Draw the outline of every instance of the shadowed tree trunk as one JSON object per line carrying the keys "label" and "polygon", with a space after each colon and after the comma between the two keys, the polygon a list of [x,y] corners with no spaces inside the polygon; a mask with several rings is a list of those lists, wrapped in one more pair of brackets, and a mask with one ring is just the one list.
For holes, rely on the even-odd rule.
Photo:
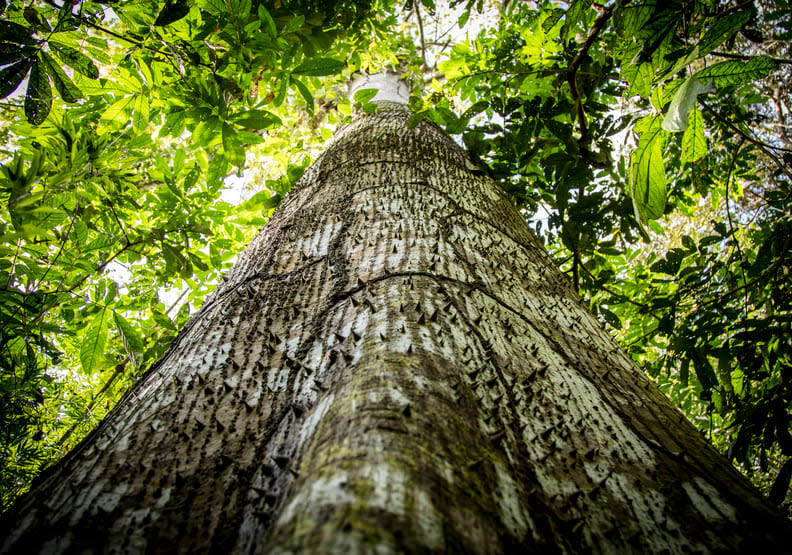
{"label": "shadowed tree trunk", "polygon": [[4,551],[215,552],[621,552],[789,550],[790,528],[669,403],[585,308],[511,204],[489,179],[468,170],[464,151],[430,123],[407,128],[408,110],[397,103],[381,103],[380,113],[361,117],[340,131],[203,308],[191,320],[165,355],[84,442],[52,469],[4,517],[0,531]]}

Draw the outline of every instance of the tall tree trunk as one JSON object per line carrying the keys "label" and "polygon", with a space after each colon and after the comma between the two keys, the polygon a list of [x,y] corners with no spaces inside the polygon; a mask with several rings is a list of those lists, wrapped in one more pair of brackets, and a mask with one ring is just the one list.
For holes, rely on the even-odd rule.
{"label": "tall tree trunk", "polygon": [[586,309],[511,204],[488,179],[466,168],[466,153],[431,123],[408,129],[406,107],[383,102],[380,113],[361,117],[340,131],[203,308],[190,321],[164,357],[86,440],[53,469],[4,517],[0,531],[4,551],[363,552],[623,552],[789,550],[790,528],[664,398]]}

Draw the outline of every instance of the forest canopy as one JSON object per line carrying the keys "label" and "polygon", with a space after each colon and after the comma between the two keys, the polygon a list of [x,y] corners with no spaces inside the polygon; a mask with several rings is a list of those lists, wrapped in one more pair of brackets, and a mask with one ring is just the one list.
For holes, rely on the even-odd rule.
{"label": "forest canopy", "polygon": [[391,69],[411,84],[412,125],[423,119],[437,123],[468,149],[472,164],[496,181],[535,230],[590,307],[639,364],[709,439],[778,505],[790,510],[792,467],[792,280],[789,251],[792,238],[792,5],[788,0],[569,2],[416,1],[206,0],[0,1],[0,440],[0,487],[3,509],[28,488],[34,477],[80,441],[166,348],[338,127],[357,110],[376,111],[367,88],[346,99],[346,84],[355,75]]}

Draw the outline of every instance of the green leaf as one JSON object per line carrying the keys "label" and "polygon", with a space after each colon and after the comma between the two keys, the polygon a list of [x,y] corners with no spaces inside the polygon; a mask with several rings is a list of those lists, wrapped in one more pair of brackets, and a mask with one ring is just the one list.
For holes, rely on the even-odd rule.
{"label": "green leaf", "polygon": [[563,9],[559,8],[555,8],[550,11],[542,22],[541,25],[542,30],[546,33],[550,31],[558,22],[565,13]]}
{"label": "green leaf", "polygon": [[305,16],[301,15],[291,18],[282,30],[280,34],[284,35],[295,32],[302,28],[305,22]]}
{"label": "green leaf", "polygon": [[694,364],[696,375],[700,384],[704,390],[709,390],[717,386],[718,382],[716,374],[706,354],[696,349],[694,357]]}
{"label": "green leaf", "polygon": [[561,32],[561,36],[566,40],[573,35],[577,27],[577,24],[582,21],[586,9],[589,4],[583,0],[573,0],[566,12],[564,18],[565,20]]}
{"label": "green leaf", "polygon": [[133,104],[135,100],[135,96],[124,96],[113,103],[102,113],[101,120],[108,121],[108,122],[113,121],[121,123],[126,122],[128,118],[127,111]]}
{"label": "green leaf", "polygon": [[122,343],[127,354],[133,361],[137,361],[142,354],[144,349],[144,343],[136,329],[125,319],[117,312],[113,312],[113,318],[122,341]]}
{"label": "green leaf", "polygon": [[630,167],[629,194],[633,201],[636,217],[641,221],[660,218],[664,212],[667,192],[665,169],[663,158],[663,151],[667,134],[661,127],[660,117],[656,116],[647,116],[636,124],[635,130],[639,135],[639,141],[638,146],[631,156]]}
{"label": "green leaf", "polygon": [[268,36],[271,39],[275,38],[278,34],[276,25],[270,14],[264,6],[265,5],[258,5],[258,14],[259,18],[263,23],[264,27],[264,31]]}
{"label": "green leaf", "polygon": [[50,112],[52,100],[52,95],[49,81],[46,72],[39,62],[39,60],[33,63],[28,83],[24,106],[26,116],[29,123],[36,126],[42,123]]}
{"label": "green leaf", "polygon": [[26,59],[15,63],[0,70],[0,98],[4,98],[16,90],[29,71],[31,65],[31,61]]}
{"label": "green leaf", "polygon": [[711,66],[700,71],[694,76],[704,83],[711,79],[716,87],[720,88],[730,85],[739,85],[767,77],[777,67],[777,63],[769,56],[761,55],[753,57],[746,61],[738,60],[731,60],[718,63]]}
{"label": "green leaf", "polygon": [[31,35],[32,29],[7,20],[0,20],[0,41],[6,41],[21,44],[34,44],[35,40]]}
{"label": "green leaf", "polygon": [[684,131],[688,125],[688,114],[695,104],[699,94],[712,92],[714,88],[711,81],[704,85],[695,77],[689,77],[684,82],[677,90],[663,120],[662,127],[665,131],[673,132]]}
{"label": "green leaf", "polygon": [[53,83],[64,101],[70,103],[75,103],[84,96],[79,88],[73,83],[69,77],[57,64],[53,58],[43,51],[39,51],[39,56],[47,72],[52,79]]}
{"label": "green leaf", "polygon": [[149,102],[148,95],[144,94],[135,95],[132,123],[133,129],[138,132],[143,131],[149,122]]}
{"label": "green leaf", "polygon": [[363,88],[355,91],[353,98],[356,103],[364,104],[369,102],[377,93],[379,89],[373,88]]}
{"label": "green leaf", "polygon": [[80,359],[83,370],[87,373],[92,372],[97,366],[104,353],[107,334],[107,325],[106,310],[102,309],[97,315],[85,331],[80,349]]}
{"label": "green leaf", "polygon": [[706,55],[729,39],[751,19],[751,12],[746,10],[729,15],[721,19],[716,20],[713,25],[709,27],[697,46],[698,52],[698,56],[702,57]]}
{"label": "green leaf", "polygon": [[707,155],[707,144],[704,132],[704,123],[702,115],[695,105],[693,106],[688,117],[688,125],[683,135],[681,149],[681,163],[687,163],[696,161]]}
{"label": "green leaf", "polygon": [[166,0],[166,2],[159,14],[154,24],[156,26],[165,26],[181,19],[189,13],[190,7],[188,0]]}
{"label": "green leaf", "polygon": [[292,76],[291,81],[296,87],[305,101],[306,103],[306,108],[309,114],[313,116],[314,110],[314,100],[312,95],[307,86],[298,79]]}
{"label": "green leaf", "polygon": [[689,383],[689,374],[690,358],[685,357],[682,362],[680,368],[680,381],[683,387],[687,387]]}
{"label": "green leaf", "polygon": [[232,126],[227,123],[223,123],[222,130],[222,142],[225,155],[229,162],[235,165],[240,165],[244,163],[245,157],[244,151]]}
{"label": "green leaf", "polygon": [[336,74],[342,71],[344,67],[344,62],[330,58],[313,58],[305,61],[291,71],[295,74],[311,76],[322,76]]}
{"label": "green leaf", "polygon": [[67,65],[83,75],[91,79],[97,79],[100,75],[97,67],[89,57],[75,49],[52,41],[48,43],[58,57]]}
{"label": "green leaf", "polygon": [[232,116],[231,120],[234,124],[251,129],[259,130],[283,125],[281,119],[274,114],[265,110],[250,110],[239,114]]}

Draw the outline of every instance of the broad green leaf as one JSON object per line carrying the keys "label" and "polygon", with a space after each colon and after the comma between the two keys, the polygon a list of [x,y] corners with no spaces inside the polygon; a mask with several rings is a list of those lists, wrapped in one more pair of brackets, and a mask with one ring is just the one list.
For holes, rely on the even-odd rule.
{"label": "broad green leaf", "polygon": [[759,79],[766,77],[777,67],[777,63],[773,59],[768,56],[761,55],[753,57],[746,61],[738,60],[731,60],[717,63],[698,72],[695,76],[702,82],[712,81],[717,88],[724,87],[730,85],[741,85]]}
{"label": "broad green leaf", "polygon": [[165,4],[159,14],[154,24],[156,26],[165,26],[181,19],[189,13],[190,5],[187,0],[166,0]]}
{"label": "broad green leaf", "polygon": [[714,23],[706,32],[697,45],[698,56],[703,57],[722,44],[730,38],[750,20],[751,15],[750,11],[744,10],[727,16],[714,22]]}
{"label": "broad green leaf", "polygon": [[33,63],[29,78],[24,106],[25,112],[28,122],[34,125],[39,125],[45,120],[50,111],[52,100],[52,95],[49,80],[45,71],[38,60]]}
{"label": "broad green leaf", "polygon": [[703,389],[708,390],[712,389],[718,385],[718,380],[715,371],[706,354],[697,350],[693,361],[697,378]]}
{"label": "broad green leaf", "polygon": [[101,119],[109,122],[113,121],[121,123],[128,121],[127,110],[133,106],[135,100],[135,96],[125,96],[112,103],[102,114]]}
{"label": "broad green leaf", "polygon": [[4,98],[16,90],[29,71],[31,64],[31,60],[22,60],[0,70],[0,98]]}
{"label": "broad green leaf", "polygon": [[302,28],[305,22],[305,16],[300,15],[290,19],[286,26],[282,29],[281,34],[284,35],[295,32]]}
{"label": "broad green leaf", "polygon": [[296,87],[305,101],[306,103],[306,108],[309,114],[313,116],[314,110],[314,100],[312,95],[307,86],[298,79],[292,76],[291,81]]}
{"label": "broad green leaf", "polygon": [[547,15],[541,24],[542,30],[546,33],[550,31],[558,22],[564,15],[564,10],[560,8],[553,8]]}
{"label": "broad green leaf", "polygon": [[279,117],[272,113],[264,110],[250,110],[239,114],[232,116],[231,121],[237,125],[251,129],[259,130],[282,125],[282,122]]}
{"label": "broad green leaf", "polygon": [[83,75],[91,79],[97,79],[99,76],[99,70],[90,58],[76,49],[50,40],[49,45],[55,53],[64,63]]}
{"label": "broad green leaf", "polygon": [[134,362],[138,361],[144,350],[144,343],[137,330],[124,318],[117,312],[113,312],[113,318],[122,341],[122,343],[127,354]]}
{"label": "broad green leaf", "polygon": [[226,7],[223,0],[197,0],[196,5],[201,9],[206,11],[211,14],[215,16],[222,16],[226,14]]}
{"label": "broad green leaf", "polygon": [[263,22],[263,29],[270,39],[275,38],[278,34],[276,25],[270,14],[262,3],[258,7],[258,12],[259,20]]}
{"label": "broad green leaf", "polygon": [[711,81],[703,85],[696,77],[693,76],[686,79],[682,85],[678,88],[668,109],[662,124],[662,128],[667,131],[672,132],[684,131],[688,125],[688,114],[696,102],[698,95],[714,91]]}
{"label": "broad green leaf", "polygon": [[379,89],[373,88],[363,88],[356,91],[355,92],[353,97],[355,102],[363,104],[368,103],[377,93]]}
{"label": "broad green leaf", "polygon": [[639,220],[656,219],[662,216],[665,208],[667,189],[663,153],[667,133],[662,129],[659,116],[649,116],[636,123],[635,132],[639,134],[639,142],[635,151],[631,154],[630,165],[629,194],[633,201],[636,216]]}
{"label": "broad green leaf", "polygon": [[222,142],[225,155],[229,162],[235,165],[240,165],[244,163],[245,157],[244,150],[241,145],[232,126],[227,123],[223,123],[222,130]]}
{"label": "broad green leaf", "polygon": [[147,94],[139,94],[141,95],[136,95],[134,104],[132,124],[134,130],[140,132],[149,124],[149,100]]}
{"label": "broad green leaf", "polygon": [[344,67],[344,62],[330,58],[313,58],[305,61],[291,71],[295,74],[311,76],[322,76],[336,74],[342,71]]}
{"label": "broad green leaf", "polygon": [[85,331],[80,348],[80,359],[83,369],[86,374],[91,373],[97,366],[104,353],[107,334],[107,325],[106,310],[102,309],[97,315]]}
{"label": "broad green leaf", "polygon": [[35,40],[31,35],[32,29],[7,20],[0,20],[0,41],[6,41],[21,44],[34,44]]}
{"label": "broad green leaf", "polygon": [[39,51],[39,56],[53,83],[64,101],[70,103],[76,102],[84,96],[77,86],[73,83],[69,77],[58,65],[53,58],[43,51]]}
{"label": "broad green leaf", "polygon": [[569,5],[564,16],[564,23],[561,32],[561,36],[565,39],[569,39],[574,33],[578,23],[582,20],[589,3],[583,0],[573,0]]}
{"label": "broad green leaf", "polygon": [[86,244],[88,236],[88,229],[87,224],[82,221],[77,221],[74,225],[75,242],[80,246]]}
{"label": "broad green leaf", "polygon": [[683,135],[681,153],[681,163],[687,163],[696,161],[707,155],[707,144],[704,132],[704,123],[702,115],[695,105],[693,106],[688,117],[688,125]]}

